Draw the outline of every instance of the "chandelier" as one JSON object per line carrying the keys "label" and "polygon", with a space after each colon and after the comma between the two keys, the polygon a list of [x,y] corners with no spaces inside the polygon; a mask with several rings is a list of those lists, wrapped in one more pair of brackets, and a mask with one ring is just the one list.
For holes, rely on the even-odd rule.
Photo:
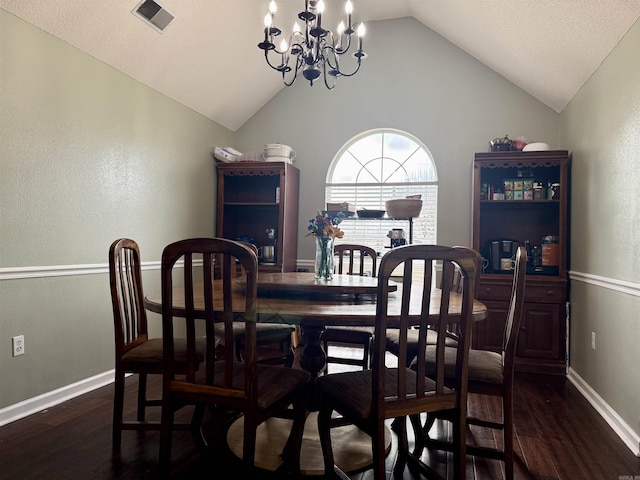
{"label": "chandelier", "polygon": [[[298,18],[305,23],[303,32],[296,21],[289,41],[282,39],[278,49],[272,40],[283,32],[275,26],[276,2],[272,0],[269,6],[269,12],[264,19],[264,41],[257,46],[264,51],[268,66],[282,73],[283,82],[287,86],[293,85],[300,71],[305,79],[309,81],[311,86],[322,75],[326,86],[330,91],[335,87],[336,77],[341,76],[349,77],[356,74],[360,68],[362,59],[368,55],[361,49],[365,30],[363,23],[357,29],[358,47],[352,55],[356,60],[355,69],[350,73],[345,73],[340,66],[340,57],[348,52],[351,46],[352,36],[355,32],[351,21],[353,6],[351,1],[347,0],[345,8],[347,19],[346,27],[342,20],[335,33],[322,27],[322,18],[324,11],[324,0],[305,0],[305,10],[299,13]],[[276,58],[279,63],[275,64],[270,57],[270,52],[274,52],[271,56]]]}

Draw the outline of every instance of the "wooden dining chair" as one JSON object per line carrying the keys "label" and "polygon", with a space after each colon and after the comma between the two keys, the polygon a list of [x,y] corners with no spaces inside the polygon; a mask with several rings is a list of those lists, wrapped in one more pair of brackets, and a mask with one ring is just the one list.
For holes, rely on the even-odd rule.
{"label": "wooden dining chair", "polygon": [[[408,367],[416,356],[418,346],[419,336],[417,331],[408,330],[407,355],[404,359]],[[463,249],[473,255],[476,261],[476,275],[474,279],[474,292],[478,293],[480,279],[480,275],[482,271],[482,258],[480,253],[468,247],[456,246],[452,248]],[[388,351],[396,356],[399,356],[399,330],[390,328],[387,332],[387,347]],[[459,335],[458,327],[455,323],[448,326],[446,346],[455,347],[456,342]],[[461,272],[456,268],[451,284],[451,289],[456,292],[461,293],[463,285]],[[437,333],[429,331],[427,334],[427,344],[435,344],[437,337]]]}
{"label": "wooden dining chair", "polygon": [[[385,472],[386,445],[385,440],[385,419],[402,418],[397,429],[398,441],[398,454],[393,474],[401,475],[407,462],[410,469],[439,479],[437,472],[409,450],[406,419],[408,415],[445,410],[452,412],[459,421],[455,425],[454,478],[464,480],[466,467],[466,430],[467,364],[473,315],[473,282],[476,266],[475,258],[470,252],[445,246],[416,244],[394,248],[381,259],[378,275],[376,318],[372,352],[372,368],[367,370],[330,374],[317,378],[316,385],[319,401],[318,426],[324,459],[325,476],[347,478],[334,461],[330,431],[332,415],[334,411],[350,421],[371,437],[373,458],[373,479],[380,480],[387,478]],[[389,327],[400,329],[399,343],[401,359],[406,356],[408,329],[417,324],[421,349],[417,351],[418,367],[415,371],[398,361],[398,367],[389,367],[385,365],[386,332]],[[459,324],[461,334],[456,346],[455,385],[444,386],[444,359],[446,327],[451,321]],[[437,333],[436,345],[438,363],[437,376],[433,380],[427,377],[425,368],[426,342],[429,326]],[[442,261],[443,282],[440,296],[434,290],[432,263]],[[460,268],[463,284],[462,295],[451,295],[452,279],[456,268]],[[397,267],[403,267],[402,284],[395,293],[390,293],[390,278]],[[400,311],[389,311],[389,295],[401,295]],[[450,315],[450,301],[461,301],[460,316]],[[413,274],[423,268],[421,281],[415,281]]]}
{"label": "wooden dining chair", "polygon": [[[120,457],[122,430],[160,430],[160,422],[145,422],[146,408],[151,406],[160,407],[161,398],[147,398],[147,378],[149,374],[162,374],[162,338],[149,338],[146,312],[144,302],[139,246],[135,241],[127,238],[119,238],[112,243],[109,250],[109,273],[115,337],[115,373],[112,436],[112,456]],[[136,421],[123,419],[123,411],[125,387],[125,378],[127,374],[138,374],[137,412]],[[184,339],[176,340],[176,373],[183,374],[186,370],[186,343]],[[204,357],[205,345],[199,338],[196,342],[196,353],[194,366],[196,370]]]}
{"label": "wooden dining chair", "polygon": [[[503,431],[502,449],[479,446],[467,446],[467,453],[471,455],[501,460],[505,462],[505,476],[507,480],[513,479],[513,396],[514,368],[518,334],[523,313],[526,275],[527,255],[525,247],[519,247],[516,252],[511,295],[506,316],[502,348],[500,352],[471,349],[469,355],[468,378],[468,392],[472,393],[500,397],[502,404],[502,422],[470,416],[467,417],[467,424]],[[452,445],[441,440],[429,438],[429,432],[435,420],[439,418],[453,420],[449,415],[429,414],[421,432],[416,432],[418,440],[423,432],[425,436],[424,443],[428,448],[451,449]],[[447,382],[454,382],[452,366],[455,352],[451,349],[444,352],[447,365],[444,372]],[[427,372],[430,376],[435,373],[434,353],[432,350],[427,357]]]}
{"label": "wooden dining chair", "polygon": [[[370,349],[374,331],[374,327],[358,326],[327,326],[320,338],[327,358],[324,371],[328,373],[328,367],[330,363],[361,366],[364,370],[370,368]],[[377,263],[377,252],[372,248],[364,245],[348,244],[339,244],[334,247],[334,252],[337,256],[337,266],[339,274],[358,275],[363,276],[369,272],[372,277],[376,277]],[[362,348],[362,356],[357,358],[340,356],[331,353],[330,347],[339,345],[356,346]]]}
{"label": "wooden dining chair", "polygon": [[[293,366],[294,354],[292,343],[292,335],[294,335],[296,330],[294,326],[288,324],[266,323],[258,323],[256,327],[257,341],[258,348],[264,350],[266,354],[258,359],[259,363],[276,364],[283,364],[289,367]],[[233,347],[235,350],[237,359],[242,362],[245,345],[245,338],[244,325],[240,322],[236,322],[233,327],[234,329],[234,338]],[[216,334],[221,338],[221,344],[224,345],[224,325],[219,323],[215,327]],[[240,243],[246,246],[258,256],[258,249],[254,244],[240,241]],[[278,346],[278,354],[273,353],[272,346]]]}
{"label": "wooden dining chair", "polygon": [[[219,238],[197,238],[178,241],[165,247],[162,256],[161,270],[163,337],[164,341],[162,425],[160,439],[160,469],[166,473],[172,469],[172,437],[175,408],[185,404],[193,404],[200,408],[207,405],[214,414],[214,425],[221,425],[230,411],[243,415],[243,465],[250,474],[254,470],[256,428],[268,418],[283,415],[294,420],[282,455],[283,463],[281,468],[299,474],[299,457],[305,418],[305,388],[309,379],[309,372],[280,366],[257,363],[257,285],[258,263],[254,251],[235,241]],[[193,346],[198,322],[202,324],[207,340],[204,374],[196,374],[190,348],[187,357],[187,375],[183,378],[176,378],[174,336],[177,328],[186,329],[188,347]],[[241,321],[244,328],[245,344],[243,362],[238,362],[233,349],[225,349],[216,360],[212,352],[215,323],[223,324],[226,345],[234,344],[234,325]],[[244,284],[243,295],[237,299],[237,262],[241,267]],[[174,293],[174,281],[182,287],[179,295]]]}

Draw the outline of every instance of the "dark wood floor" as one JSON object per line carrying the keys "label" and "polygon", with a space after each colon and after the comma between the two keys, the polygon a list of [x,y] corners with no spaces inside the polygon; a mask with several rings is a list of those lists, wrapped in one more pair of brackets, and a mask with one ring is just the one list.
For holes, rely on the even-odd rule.
{"label": "dark wood floor", "polygon": [[[123,432],[123,456],[117,464],[111,461],[111,430],[112,386],[107,386],[44,411],[0,428],[0,480],[58,479],[107,479],[120,480],[161,478],[157,469],[158,432],[143,433]],[[564,377],[527,374],[518,374],[516,380],[515,413],[517,461],[515,468],[517,479],[616,480],[640,476],[640,459],[635,457],[580,394]],[[227,450],[223,442],[213,442],[210,452],[178,477],[186,479],[207,478],[232,478],[238,465],[236,459]],[[501,462],[469,457],[467,479],[502,479],[504,475]],[[469,408],[475,413],[484,412],[494,416],[499,415],[499,405],[493,399],[472,395],[469,400]],[[451,472],[447,470],[449,459],[447,455],[436,452],[424,455],[424,459],[452,478]],[[470,436],[471,443],[492,444],[496,441],[491,433],[474,428]],[[176,456],[187,453],[193,444],[185,432],[177,432],[174,443],[185,447]],[[369,480],[373,478],[371,470],[350,475],[353,480]],[[396,454],[395,437],[387,461],[390,471]],[[135,378],[127,379],[127,393],[135,392]],[[129,401],[125,407],[130,415],[133,411],[135,402]],[[277,475],[266,473],[259,477],[268,480],[275,479]],[[433,427],[446,433],[447,424],[443,423]],[[413,478],[407,469],[403,478]]]}

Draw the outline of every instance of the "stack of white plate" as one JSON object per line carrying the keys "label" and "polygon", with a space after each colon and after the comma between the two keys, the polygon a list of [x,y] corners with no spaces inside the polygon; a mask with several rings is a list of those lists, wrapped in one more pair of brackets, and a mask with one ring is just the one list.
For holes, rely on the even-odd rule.
{"label": "stack of white plate", "polygon": [[534,143],[530,143],[524,146],[522,150],[523,151],[548,151],[550,148],[548,144],[546,143],[540,142],[536,142]]}
{"label": "stack of white plate", "polygon": [[296,154],[294,150],[290,146],[281,144],[266,144],[263,155],[265,162],[280,162],[293,163]]}

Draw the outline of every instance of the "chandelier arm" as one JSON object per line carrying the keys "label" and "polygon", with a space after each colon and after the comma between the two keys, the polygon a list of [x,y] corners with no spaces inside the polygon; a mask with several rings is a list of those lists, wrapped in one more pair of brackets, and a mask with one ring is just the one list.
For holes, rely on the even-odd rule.
{"label": "chandelier arm", "polygon": [[282,71],[282,76],[283,84],[286,86],[292,86],[295,81],[297,77],[297,68],[294,72],[293,78],[288,82],[285,77],[285,71]]}
{"label": "chandelier arm", "polygon": [[[347,38],[347,44],[345,48],[339,47],[335,47],[335,50],[338,55],[341,55],[346,53],[349,51],[351,44],[352,35],[350,34],[348,35],[342,35],[342,36]],[[341,46],[341,41],[340,44]]]}
{"label": "chandelier arm", "polygon": [[[326,62],[336,73],[335,77],[340,76],[350,77],[356,74],[359,70],[361,66],[361,60],[367,56],[363,51],[359,50],[352,55],[357,59],[357,65],[355,69],[352,73],[344,73],[340,68],[340,54],[336,54],[335,50],[331,46],[326,46],[324,50],[330,53],[330,55],[322,55],[323,58],[326,59]],[[335,63],[332,64],[331,59],[332,57]]]}
{"label": "chandelier arm", "polygon": [[273,65],[270,60],[269,57],[269,51],[265,50],[265,59],[268,65],[273,69],[278,71],[282,71],[285,67],[286,69],[286,63],[282,63],[278,66]]}
{"label": "chandelier arm", "polygon": [[285,86],[291,86],[295,81],[297,77],[299,71],[303,63],[303,61],[300,56],[301,55],[297,55],[296,58],[296,63],[295,68],[289,69],[294,72],[293,75],[292,79],[289,81],[286,80],[285,75],[287,72],[286,70],[282,70],[282,79]]}
{"label": "chandelier arm", "polygon": [[335,88],[337,76],[330,75],[333,77],[333,81],[331,85],[329,85],[327,75],[326,63],[323,69],[323,77],[325,86],[328,90],[332,90]]}
{"label": "chandelier arm", "polygon": [[339,76],[350,77],[355,75],[359,70],[361,66],[361,58],[358,58],[357,63],[357,65],[355,69],[352,73],[345,73],[341,71],[339,72]]}
{"label": "chandelier arm", "polygon": [[[339,54],[337,54],[334,47],[327,45],[324,49],[328,54],[323,54],[323,58],[325,58],[327,63],[331,69],[335,70],[339,72]],[[332,57],[335,62],[333,65],[331,61]]]}

